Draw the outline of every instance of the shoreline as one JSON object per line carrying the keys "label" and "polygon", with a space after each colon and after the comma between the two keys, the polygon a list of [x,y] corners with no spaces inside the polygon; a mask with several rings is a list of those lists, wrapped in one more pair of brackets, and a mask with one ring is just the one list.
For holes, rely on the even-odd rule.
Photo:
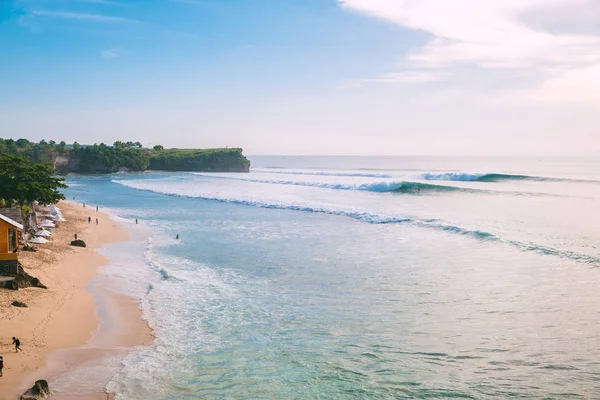
{"label": "shoreline", "polygon": [[[0,289],[0,353],[4,358],[4,376],[0,378],[0,400],[17,398],[38,379],[47,379],[53,391],[52,380],[92,360],[101,361],[102,357],[118,353],[124,356],[135,346],[147,345],[152,342],[152,333],[146,321],[142,319],[142,312],[136,299],[110,291],[99,282],[98,269],[111,261],[96,251],[104,246],[113,243],[130,241],[130,233],[105,213],[95,211],[95,206],[84,207],[80,204],[62,201],[58,204],[66,220],[55,229],[49,243],[40,246],[35,253],[20,252],[19,259],[26,271],[39,279],[48,289],[26,288],[15,291]],[[107,399],[104,387],[92,387],[84,394],[70,395],[68,390],[53,393],[52,399]],[[86,248],[71,247],[70,243],[75,233],[88,244]],[[16,353],[11,343],[12,336],[20,337],[22,352]],[[29,308],[16,308],[10,305],[15,300],[25,302]],[[88,215],[92,217],[92,223],[88,225]],[[100,223],[95,224],[96,217]]]}

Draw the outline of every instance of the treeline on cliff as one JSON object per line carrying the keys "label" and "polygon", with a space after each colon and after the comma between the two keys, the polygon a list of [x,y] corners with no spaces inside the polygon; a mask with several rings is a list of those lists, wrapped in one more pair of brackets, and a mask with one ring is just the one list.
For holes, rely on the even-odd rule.
{"label": "treeline on cliff", "polygon": [[250,162],[243,154],[241,148],[229,148],[225,149],[205,149],[201,150],[185,149],[167,149],[158,151],[153,153],[150,159],[149,169],[154,170],[179,171],[204,171],[227,172],[247,172],[250,166]]}
{"label": "treeline on cliff", "polygon": [[90,146],[84,146],[74,145],[71,151],[68,166],[68,171],[83,173],[109,173],[121,171],[144,171],[148,167],[150,160],[149,152],[141,150],[141,145],[135,145],[127,146],[118,141],[113,146],[109,146],[103,143]]}
{"label": "treeline on cliff", "polygon": [[103,143],[86,146],[75,143],[68,145],[63,141],[59,143],[45,140],[35,143],[25,139],[0,139],[0,157],[4,154],[19,155],[28,159],[32,164],[39,163],[50,163],[61,172],[94,173],[111,173],[121,171],[142,171],[147,170],[186,171],[241,172],[245,172],[249,170],[250,163],[239,148],[213,149],[165,149],[159,145],[155,146],[151,149],[144,148],[140,142],[125,142],[117,141],[111,146]]}

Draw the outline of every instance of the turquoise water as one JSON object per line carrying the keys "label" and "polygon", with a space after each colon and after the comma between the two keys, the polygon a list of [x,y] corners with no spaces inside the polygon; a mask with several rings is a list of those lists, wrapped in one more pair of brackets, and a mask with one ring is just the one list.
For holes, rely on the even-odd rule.
{"label": "turquoise water", "polygon": [[109,210],[134,232],[134,241],[110,247],[111,264],[102,271],[121,290],[140,298],[144,314],[158,335],[153,346],[137,350],[123,360],[108,387],[120,399],[504,399],[600,399],[600,252],[596,247],[600,241],[600,161],[579,159],[513,159],[321,157],[253,157],[250,174],[149,173],[69,178],[68,196]]}

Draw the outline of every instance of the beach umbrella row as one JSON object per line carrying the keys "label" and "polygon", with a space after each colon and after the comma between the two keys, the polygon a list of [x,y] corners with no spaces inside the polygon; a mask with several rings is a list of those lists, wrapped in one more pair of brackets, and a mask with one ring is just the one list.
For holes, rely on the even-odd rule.
{"label": "beach umbrella row", "polygon": [[47,228],[45,227],[54,228],[57,226],[51,221],[49,220],[45,220],[38,224],[39,227]]}
{"label": "beach umbrella row", "polygon": [[50,237],[52,233],[45,228],[56,228],[55,222],[61,222],[65,221],[59,208],[53,205],[50,205],[47,212],[43,215],[43,220],[37,224],[40,229],[35,233],[33,237],[28,240],[28,243],[37,244],[44,244],[48,242],[46,238]]}

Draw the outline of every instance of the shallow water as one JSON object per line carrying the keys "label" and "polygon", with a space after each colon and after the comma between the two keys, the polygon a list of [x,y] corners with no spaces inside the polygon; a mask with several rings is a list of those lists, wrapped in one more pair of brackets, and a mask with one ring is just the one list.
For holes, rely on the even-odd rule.
{"label": "shallow water", "polygon": [[110,250],[111,264],[102,270],[115,289],[141,298],[144,312],[157,334],[154,345],[131,353],[107,387],[118,399],[253,398],[271,399],[528,398],[600,398],[600,361],[599,253],[596,246],[600,238],[600,162],[582,159],[510,159],[315,157],[254,157],[251,174],[151,173],[69,178],[68,197],[100,206],[118,216],[141,238],[138,242],[113,245]]}

